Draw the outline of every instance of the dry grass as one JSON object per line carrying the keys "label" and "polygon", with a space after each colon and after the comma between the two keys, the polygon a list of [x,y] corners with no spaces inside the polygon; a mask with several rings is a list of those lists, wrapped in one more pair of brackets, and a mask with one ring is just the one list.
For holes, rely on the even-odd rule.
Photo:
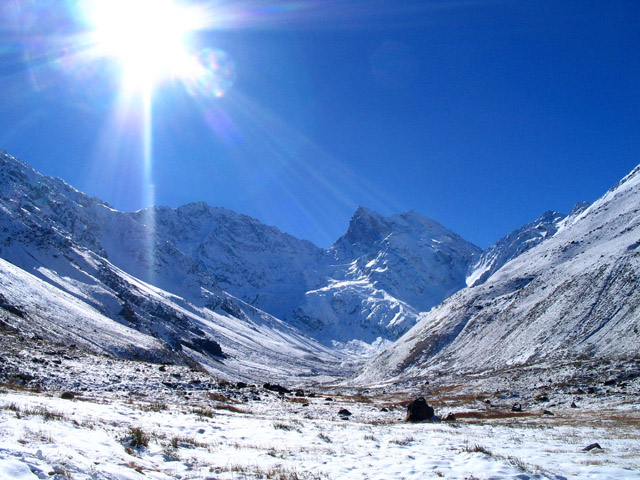
{"label": "dry grass", "polygon": [[289,400],[291,403],[302,404],[308,404],[309,402],[307,398],[301,397],[292,397],[294,398],[290,398]]}
{"label": "dry grass", "polygon": [[216,410],[223,410],[228,411],[233,413],[244,414],[248,414],[252,413],[250,411],[239,408],[232,405],[217,405],[213,407]]}

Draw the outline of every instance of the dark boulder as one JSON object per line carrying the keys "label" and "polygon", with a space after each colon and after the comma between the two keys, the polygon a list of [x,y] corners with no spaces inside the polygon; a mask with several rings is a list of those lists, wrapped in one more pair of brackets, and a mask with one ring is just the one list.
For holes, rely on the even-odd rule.
{"label": "dark boulder", "polygon": [[602,447],[597,443],[593,443],[589,445],[582,449],[582,451],[590,451],[594,449],[600,449],[601,451]]}
{"label": "dark boulder", "polygon": [[290,393],[290,390],[280,385],[274,384],[266,383],[263,385],[263,389],[271,391],[276,392],[283,395],[286,394]]}
{"label": "dark boulder", "polygon": [[60,398],[62,399],[69,400],[73,400],[75,396],[72,392],[63,392]]}
{"label": "dark boulder", "polygon": [[406,421],[411,422],[419,422],[433,419],[434,413],[434,409],[428,405],[424,397],[420,397],[410,402],[407,406],[407,414]]}
{"label": "dark boulder", "polygon": [[520,403],[516,403],[511,407],[512,412],[520,412],[522,411],[522,407]]}
{"label": "dark boulder", "polygon": [[444,417],[444,421],[449,422],[454,422],[456,421],[456,417],[455,417],[454,413],[450,412]]}
{"label": "dark boulder", "polygon": [[348,417],[352,415],[352,413],[348,410],[346,408],[342,408],[338,413],[340,416],[344,416]]}

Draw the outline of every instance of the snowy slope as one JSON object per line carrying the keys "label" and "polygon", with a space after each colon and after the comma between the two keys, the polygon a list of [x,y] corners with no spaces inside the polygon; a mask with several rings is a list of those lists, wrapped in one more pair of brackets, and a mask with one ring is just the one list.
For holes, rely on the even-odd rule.
{"label": "snowy slope", "polygon": [[553,236],[561,227],[572,220],[590,205],[585,202],[578,202],[568,216],[554,211],[547,211],[535,220],[510,233],[483,252],[470,268],[466,280],[467,287],[482,284],[506,263]]}
{"label": "snowy slope", "polygon": [[[118,324],[122,327],[110,327],[100,336],[83,335],[94,349],[115,353],[151,342],[152,346],[142,348],[154,352],[154,360],[188,362],[198,361],[223,376],[231,378],[290,378],[298,376],[333,374],[343,371],[341,354],[327,349],[285,323],[224,292],[208,274],[206,266],[183,253],[170,241],[131,214],[117,212],[98,200],[87,197],[61,181],[42,176],[26,165],[5,154],[0,159],[0,257],[11,262],[0,265],[6,277],[0,286],[0,293],[11,300],[12,306],[27,313],[26,317],[12,316],[13,321],[22,329],[38,335],[37,329],[54,333],[56,338],[77,343],[76,331],[91,331],[96,323]],[[52,313],[47,298],[74,298],[68,318]],[[127,347],[115,347],[123,338]],[[127,335],[118,333],[123,326]],[[61,306],[54,311],[66,310]]]}
{"label": "snowy slope", "polygon": [[[314,325],[320,338],[344,342],[357,338],[371,344],[378,338],[395,340],[414,325],[419,312],[430,308],[464,286],[465,275],[472,258],[481,251],[438,223],[412,211],[386,217],[360,206],[351,219],[347,233],[336,242],[329,251],[333,261],[325,267],[325,280],[321,286],[307,292],[304,301],[295,312],[296,324]],[[353,335],[353,331],[361,331],[359,338]]]}
{"label": "snowy slope", "polygon": [[506,263],[551,237],[557,232],[560,223],[565,219],[567,215],[552,211],[547,211],[535,220],[510,233],[483,252],[478,260],[472,265],[466,280],[467,287],[482,284]]}
{"label": "snowy slope", "polygon": [[483,284],[462,290],[423,316],[415,327],[366,367],[359,378],[362,382],[397,375],[408,377],[425,375],[429,372],[469,372],[520,366],[542,361],[588,358],[633,358],[640,354],[640,179],[640,167],[636,169],[587,209],[564,222],[555,235],[507,263]]}
{"label": "snowy slope", "polygon": [[319,283],[318,270],[326,255],[325,251],[307,241],[298,239],[249,217],[221,208],[212,207],[200,202],[176,208],[157,207],[132,214],[135,220],[142,223],[150,215],[154,217],[155,234],[163,243],[172,245],[184,255],[193,260],[224,290],[260,309],[283,319],[300,301],[308,286]]}
{"label": "snowy slope", "polygon": [[[25,164],[4,153],[0,158],[0,256],[46,281],[52,281],[43,271],[53,270],[82,283],[88,268],[85,252],[91,252],[109,270],[112,266],[139,280],[201,307],[207,306],[209,296],[224,298],[228,295],[287,322],[326,345],[373,344],[396,339],[414,325],[420,311],[431,307],[464,286],[464,275],[471,259],[479,250],[438,224],[414,212],[386,217],[362,208],[356,212],[346,234],[327,251],[241,214],[195,202],[178,208],[155,207],[132,213],[118,212],[98,199],[88,197],[60,180],[41,175]],[[91,304],[93,293],[74,291]],[[114,305],[116,315],[124,306]]]}

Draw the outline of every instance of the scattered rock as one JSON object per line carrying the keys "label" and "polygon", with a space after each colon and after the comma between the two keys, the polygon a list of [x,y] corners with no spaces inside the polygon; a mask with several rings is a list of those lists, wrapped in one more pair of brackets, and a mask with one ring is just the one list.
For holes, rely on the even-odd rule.
{"label": "scattered rock", "polygon": [[582,451],[590,451],[594,449],[600,449],[601,451],[602,447],[597,443],[593,443],[589,445],[582,449]]}
{"label": "scattered rock", "polygon": [[326,400],[324,401],[328,402],[332,402],[334,400],[330,397],[328,397],[324,399]]}
{"label": "scattered rock", "polygon": [[69,400],[73,400],[75,396],[72,392],[70,392],[66,391],[62,393],[60,398],[62,399]]}
{"label": "scattered rock", "polygon": [[159,371],[164,372],[166,371],[166,366],[162,365],[158,368]]}
{"label": "scattered rock", "polygon": [[346,408],[342,408],[338,413],[340,416],[344,416],[348,417],[352,415],[352,413],[348,410]]}
{"label": "scattered rock", "polygon": [[299,389],[295,391],[295,396],[300,397],[304,397],[305,395],[305,394],[304,390],[300,389]]}
{"label": "scattered rock", "polygon": [[578,408],[575,402],[572,402],[570,406],[572,408]]}
{"label": "scattered rock", "polygon": [[536,396],[536,401],[541,402],[547,402],[549,401],[549,397],[547,395],[543,394]]}
{"label": "scattered rock", "polygon": [[389,411],[387,407],[383,407],[379,410],[382,412],[387,412]]}
{"label": "scattered rock", "polygon": [[444,421],[448,422],[452,422],[456,421],[456,419],[455,415],[451,412],[445,416]]}
{"label": "scattered rock", "polygon": [[604,382],[605,387],[606,386],[612,386],[616,384],[617,382],[617,380],[615,379],[610,379]]}
{"label": "scattered rock", "polygon": [[434,409],[428,405],[424,397],[419,397],[408,404],[407,409],[407,414],[406,421],[411,422],[419,422],[427,420],[431,420],[434,415]]}
{"label": "scattered rock", "polygon": [[542,414],[543,415],[554,416],[554,415],[551,411],[547,410],[544,410]]}
{"label": "scattered rock", "polygon": [[280,385],[275,384],[265,383],[262,387],[267,390],[276,392],[283,395],[286,394],[290,393],[290,390]]}
{"label": "scattered rock", "polygon": [[522,411],[522,407],[520,403],[516,403],[511,407],[512,412],[520,412]]}

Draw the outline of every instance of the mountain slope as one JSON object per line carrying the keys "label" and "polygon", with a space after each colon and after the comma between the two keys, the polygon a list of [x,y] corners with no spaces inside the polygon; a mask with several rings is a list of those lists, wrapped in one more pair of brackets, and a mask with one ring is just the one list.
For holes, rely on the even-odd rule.
{"label": "mountain slope", "polygon": [[[60,180],[41,175],[25,164],[5,153],[0,156],[0,242],[0,256],[46,281],[53,281],[47,270],[60,272],[82,284],[93,267],[87,264],[85,251],[102,260],[101,272],[114,267],[136,279],[182,298],[194,305],[204,308],[212,297],[225,299],[229,296],[287,322],[326,345],[344,345],[350,342],[373,344],[396,339],[414,325],[420,311],[430,308],[464,285],[464,276],[472,257],[480,251],[437,223],[414,212],[385,217],[363,208],[356,211],[346,234],[328,251],[264,225],[252,218],[199,202],[177,208],[153,207],[133,213],[118,212],[98,199],[88,197]],[[88,303],[93,303],[92,294],[76,292]],[[104,282],[92,274],[89,283]],[[121,304],[113,307],[118,312],[124,308]]]}
{"label": "mountain slope", "polygon": [[585,202],[578,202],[568,216],[564,214],[548,210],[535,220],[508,234],[483,252],[469,270],[466,280],[467,287],[482,284],[506,263],[553,236],[563,226],[585,210],[590,205]]}
{"label": "mountain slope", "polygon": [[[206,266],[185,254],[171,241],[132,214],[118,212],[96,199],[89,198],[61,181],[43,176],[13,157],[3,154],[0,159],[0,256],[12,263],[0,265],[5,278],[0,288],[10,308],[4,312],[9,323],[35,335],[48,332],[59,341],[77,342],[77,331],[91,331],[95,324],[113,325],[103,333],[79,343],[98,351],[116,352],[137,351],[136,345],[150,345],[141,349],[157,360],[190,363],[196,361],[229,378],[267,378],[276,376],[290,381],[295,377],[331,375],[343,371],[341,355],[324,347],[285,323],[224,292],[209,275]],[[73,306],[66,317],[52,314],[49,305],[57,297],[67,299],[64,303]],[[111,344],[120,345],[115,351]],[[14,313],[24,311],[23,317]]]}
{"label": "mountain slope", "polygon": [[433,372],[474,372],[527,365],[535,362],[585,358],[630,358],[639,356],[640,334],[640,205],[640,166],[587,209],[562,224],[555,235],[507,263],[483,284],[462,290],[431,311],[423,315],[417,325],[364,369],[359,378],[365,382],[398,376],[404,378],[423,376]]}

